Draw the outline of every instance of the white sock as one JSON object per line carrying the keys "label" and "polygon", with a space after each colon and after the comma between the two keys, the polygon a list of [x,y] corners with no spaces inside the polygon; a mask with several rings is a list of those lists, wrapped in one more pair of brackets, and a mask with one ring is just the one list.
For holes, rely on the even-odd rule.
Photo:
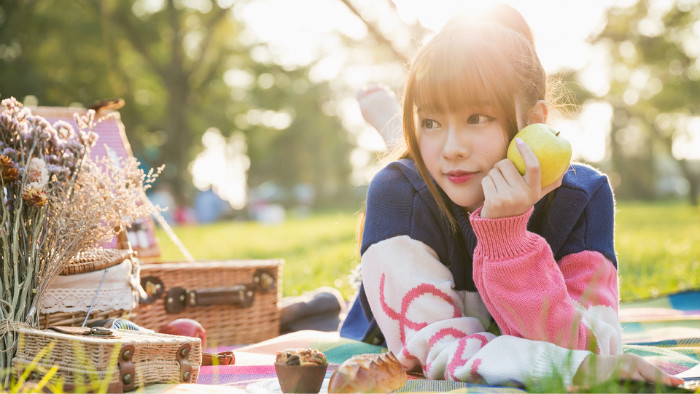
{"label": "white sock", "polygon": [[403,135],[400,110],[394,93],[383,85],[372,85],[357,91],[356,96],[362,114],[364,119],[379,132],[389,150],[393,150],[403,142]]}

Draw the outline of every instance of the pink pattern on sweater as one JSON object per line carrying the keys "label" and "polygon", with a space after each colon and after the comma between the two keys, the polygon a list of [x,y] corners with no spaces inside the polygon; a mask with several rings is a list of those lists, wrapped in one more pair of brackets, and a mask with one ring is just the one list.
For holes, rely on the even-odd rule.
{"label": "pink pattern on sweater", "polygon": [[429,342],[428,341],[430,347],[434,346],[437,342],[449,336],[453,338],[458,339],[468,334],[464,332],[455,328],[449,327],[451,328],[445,328],[440,330],[430,337]]}
{"label": "pink pattern on sweater", "polygon": [[380,281],[380,285],[379,296],[381,305],[383,310],[391,319],[396,320],[399,324],[401,342],[405,347],[406,331],[406,327],[417,331],[425,327],[430,323],[426,321],[418,322],[410,321],[407,316],[409,308],[414,301],[422,296],[431,294],[445,301],[449,306],[453,308],[453,317],[459,317],[462,315],[460,310],[454,304],[450,296],[431,284],[423,283],[411,289],[402,297],[401,308],[400,312],[395,311],[386,303],[385,294],[385,283],[386,275],[382,274]]}
{"label": "pink pattern on sweater", "polygon": [[472,365],[470,373],[470,381],[473,382],[479,382],[483,380],[480,375],[478,371],[478,369],[482,361],[481,359],[477,358],[472,362]]}
{"label": "pink pattern on sweater", "polygon": [[527,231],[526,226],[532,209],[519,217],[492,219],[481,219],[478,210],[471,215],[471,222],[478,239],[478,245],[474,252],[473,265],[473,278],[485,304],[504,334],[551,342],[563,347],[575,349],[588,349],[595,336],[581,321],[581,316],[576,310],[574,300],[584,306],[603,305],[617,309],[618,290],[615,266],[599,252],[585,251],[568,255],[558,265],[545,239],[538,235]]}
{"label": "pink pattern on sweater", "polygon": [[[456,369],[466,364],[470,359],[470,357],[464,358],[462,357],[468,343],[473,340],[477,340],[480,341],[480,349],[488,343],[488,339],[484,336],[480,334],[473,334],[468,336],[460,338],[459,339],[458,347],[448,365],[447,366],[445,374],[447,378],[458,381],[460,380],[456,373]],[[472,368],[472,375],[478,365],[475,367],[473,363]],[[479,361],[481,360],[474,360],[474,364]]]}

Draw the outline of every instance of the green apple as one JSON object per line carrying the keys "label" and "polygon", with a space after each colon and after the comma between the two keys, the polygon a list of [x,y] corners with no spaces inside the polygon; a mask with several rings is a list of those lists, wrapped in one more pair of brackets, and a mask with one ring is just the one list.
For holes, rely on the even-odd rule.
{"label": "green apple", "polygon": [[[572,154],[571,145],[567,140],[560,136],[560,133],[547,125],[539,123],[535,123],[525,127],[517,133],[515,137],[522,139],[534,152],[539,162],[541,170],[541,185],[543,188],[553,183],[566,171],[569,166]],[[514,137],[507,150],[507,158],[513,162],[521,175],[525,174],[526,167],[522,157],[516,146]]]}

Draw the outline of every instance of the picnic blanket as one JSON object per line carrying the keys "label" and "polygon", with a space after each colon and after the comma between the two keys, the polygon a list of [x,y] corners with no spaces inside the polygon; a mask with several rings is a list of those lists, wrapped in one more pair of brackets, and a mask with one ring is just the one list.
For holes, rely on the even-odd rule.
{"label": "picnic blanket", "polygon": [[[680,374],[700,364],[700,290],[693,290],[636,302],[622,303],[620,307],[620,316],[623,332],[624,352],[636,354],[650,361],[668,373]],[[327,379],[341,362],[356,354],[385,352],[384,348],[342,338],[335,332],[299,331],[280,336],[257,344],[234,348],[236,363],[229,366],[205,366],[201,368],[197,384],[197,391],[187,385],[159,385],[147,387],[146,392],[170,392],[207,391],[211,389],[217,392],[280,392],[273,364],[276,352],[286,348],[313,347],[325,353],[329,362]],[[500,387],[439,380],[430,380],[410,375],[408,382],[399,392],[447,392],[524,393],[521,389],[510,387]],[[219,348],[214,351],[231,350]]]}

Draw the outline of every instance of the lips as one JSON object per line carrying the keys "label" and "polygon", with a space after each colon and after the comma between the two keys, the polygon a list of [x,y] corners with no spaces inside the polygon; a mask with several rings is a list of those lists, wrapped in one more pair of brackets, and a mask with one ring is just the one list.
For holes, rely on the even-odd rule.
{"label": "lips", "polygon": [[449,181],[455,184],[459,184],[467,182],[477,174],[476,172],[470,172],[458,170],[453,170],[455,171],[450,171],[444,174],[449,180]]}

